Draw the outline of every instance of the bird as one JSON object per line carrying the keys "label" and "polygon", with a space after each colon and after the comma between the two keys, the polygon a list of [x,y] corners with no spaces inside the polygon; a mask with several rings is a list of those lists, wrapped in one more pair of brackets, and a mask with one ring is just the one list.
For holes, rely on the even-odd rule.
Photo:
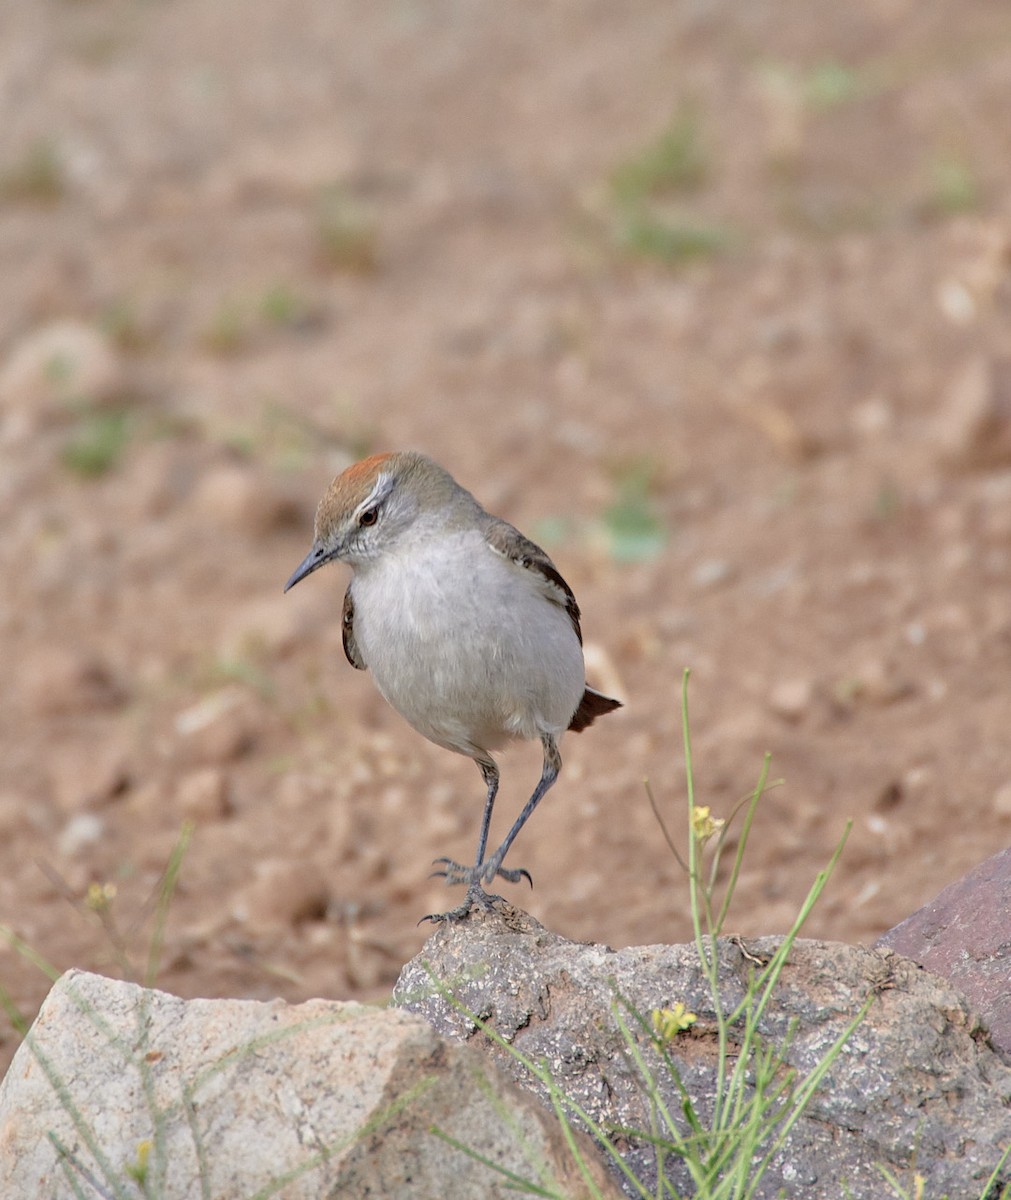
{"label": "bird", "polygon": [[[329,484],[316,510],[312,547],[285,584],[285,592],[328,563],[343,562],[352,568],[341,617],[344,654],[353,668],[370,671],[381,696],[418,732],[438,746],[471,758],[480,770],[486,792],[474,865],[463,865],[445,856],[434,861],[448,885],[467,884],[464,902],[447,913],[429,914],[421,920],[452,921],[502,898],[485,892],[497,877],[512,883],[531,879],[529,871],[502,865],[518,834],[560,774],[559,738],[566,730],[582,731],[600,716],[620,708],[622,703],[586,685],[582,648],[581,613],[572,591],[546,552],[504,520],[491,514],[441,466],[422,453],[409,450],[374,454],[350,465]],[[537,785],[500,846],[487,856],[489,829],[501,777],[494,753],[516,739],[540,740],[544,765]]]}

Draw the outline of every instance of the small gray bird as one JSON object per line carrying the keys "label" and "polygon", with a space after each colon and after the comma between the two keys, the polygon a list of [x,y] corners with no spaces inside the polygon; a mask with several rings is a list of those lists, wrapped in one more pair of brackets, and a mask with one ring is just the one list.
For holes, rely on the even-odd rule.
{"label": "small gray bird", "polygon": [[[421,454],[409,451],[374,455],[349,467],[329,484],[316,512],[313,547],[286,583],[285,591],[331,560],[346,562],[354,571],[344,599],[342,620],[344,652],[354,668],[371,670],[380,694],[421,734],[438,745],[474,759],[488,788],[474,867],[466,867],[446,858],[438,859],[448,884],[467,883],[466,901],[448,913],[429,916],[433,921],[462,918],[475,903],[486,907],[490,899],[483,887],[499,876],[512,883],[530,875],[525,870],[503,868],[503,861],[518,833],[556,779],[561,766],[557,740],[566,729],[580,731],[621,703],[586,686],[579,610],[574,595],[546,553],[512,526],[489,513],[438,464]],[[500,773],[491,753],[515,738],[540,739],[544,753],[543,771],[535,790],[499,848],[486,859],[487,839]]]}

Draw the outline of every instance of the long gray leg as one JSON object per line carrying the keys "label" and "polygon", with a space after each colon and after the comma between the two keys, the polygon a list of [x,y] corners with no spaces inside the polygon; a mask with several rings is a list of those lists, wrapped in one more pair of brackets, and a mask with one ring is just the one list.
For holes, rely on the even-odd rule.
{"label": "long gray leg", "polygon": [[[491,883],[498,874],[510,882],[517,882],[525,876],[530,882],[529,873],[523,869],[511,870],[501,868],[501,862],[507,849],[539,799],[557,776],[560,761],[552,739],[551,742],[555,763],[554,774],[546,784],[543,775],[534,798],[529,802],[503,845],[496,854],[497,864],[494,869],[484,868],[484,860],[494,803],[499,784],[499,770],[492,759],[475,759],[487,786],[486,801],[480,829],[475,866],[466,868],[444,856],[434,861],[446,868],[433,873],[446,878],[447,883],[467,883],[468,889],[462,904],[446,913],[428,915],[420,920],[437,923],[464,919],[475,904],[488,908],[497,897],[490,896],[483,890],[482,881]],[[545,771],[547,771],[547,746],[546,755]]]}
{"label": "long gray leg", "polygon": [[[444,869],[436,871],[434,875],[444,877],[448,884],[467,883],[471,891],[480,891],[481,868],[484,862],[491,819],[500,779],[499,770],[492,759],[474,759],[480,770],[487,789],[486,798],[480,830],[475,864],[471,866],[464,866],[445,856],[434,859],[434,865],[441,865]],[[529,879],[528,873],[503,872],[503,876],[511,882],[517,882],[523,874]]]}
{"label": "long gray leg", "polygon": [[[497,874],[514,882],[527,873],[521,870],[502,870],[502,863],[504,858],[518,834],[543,797],[557,779],[561,766],[561,759],[554,737],[549,734],[543,734],[541,738],[544,754],[544,762],[541,777],[532,795],[501,845],[484,866],[478,878],[480,882],[491,883]],[[479,857],[478,865],[481,866],[483,860]]]}
{"label": "long gray leg", "polygon": [[494,761],[490,759],[482,760],[477,758],[476,762],[486,785],[487,791],[485,805],[479,837],[475,865],[480,866],[484,861],[490,824],[494,803],[499,785],[499,771]]}
{"label": "long gray leg", "polygon": [[478,843],[475,866],[466,867],[445,856],[435,859],[433,865],[441,864],[445,869],[434,872],[434,875],[446,878],[448,884],[461,883],[476,884],[480,877],[480,869],[484,861],[491,819],[500,778],[497,766],[491,758],[474,760],[481,771],[487,790]]}

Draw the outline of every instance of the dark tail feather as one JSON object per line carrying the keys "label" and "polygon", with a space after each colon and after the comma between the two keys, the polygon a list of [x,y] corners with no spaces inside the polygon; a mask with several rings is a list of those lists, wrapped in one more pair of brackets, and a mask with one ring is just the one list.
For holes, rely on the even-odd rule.
{"label": "dark tail feather", "polygon": [[622,706],[621,702],[600,693],[591,688],[587,687],[568,727],[572,731],[579,732],[592,724],[596,717],[606,714]]}

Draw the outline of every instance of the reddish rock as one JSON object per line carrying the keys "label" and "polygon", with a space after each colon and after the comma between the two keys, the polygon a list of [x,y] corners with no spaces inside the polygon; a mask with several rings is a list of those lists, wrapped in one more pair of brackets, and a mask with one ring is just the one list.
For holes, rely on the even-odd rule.
{"label": "reddish rock", "polygon": [[22,684],[27,710],[31,716],[46,718],[119,708],[128,698],[128,688],[107,663],[86,652],[52,646],[37,652]]}
{"label": "reddish rock", "polygon": [[254,877],[238,896],[233,914],[255,931],[263,931],[295,925],[307,920],[320,919],[325,912],[329,902],[327,882],[322,872],[315,864],[301,860],[276,858],[256,863],[253,870]]}
{"label": "reddish rock", "polygon": [[1006,849],[985,861],[961,879],[945,888],[936,898],[883,935],[876,945],[896,950],[951,982],[968,998],[987,1024],[994,1047],[1011,1059],[1011,849]]}
{"label": "reddish rock", "polygon": [[941,460],[956,469],[990,469],[1006,466],[1011,460],[1011,362],[1004,359],[994,360],[981,356],[970,360],[954,378],[935,424],[934,436]]}
{"label": "reddish rock", "polygon": [[175,802],[181,812],[189,819],[200,822],[220,820],[228,816],[232,810],[228,777],[225,772],[212,766],[191,770],[181,778],[176,790]]}

